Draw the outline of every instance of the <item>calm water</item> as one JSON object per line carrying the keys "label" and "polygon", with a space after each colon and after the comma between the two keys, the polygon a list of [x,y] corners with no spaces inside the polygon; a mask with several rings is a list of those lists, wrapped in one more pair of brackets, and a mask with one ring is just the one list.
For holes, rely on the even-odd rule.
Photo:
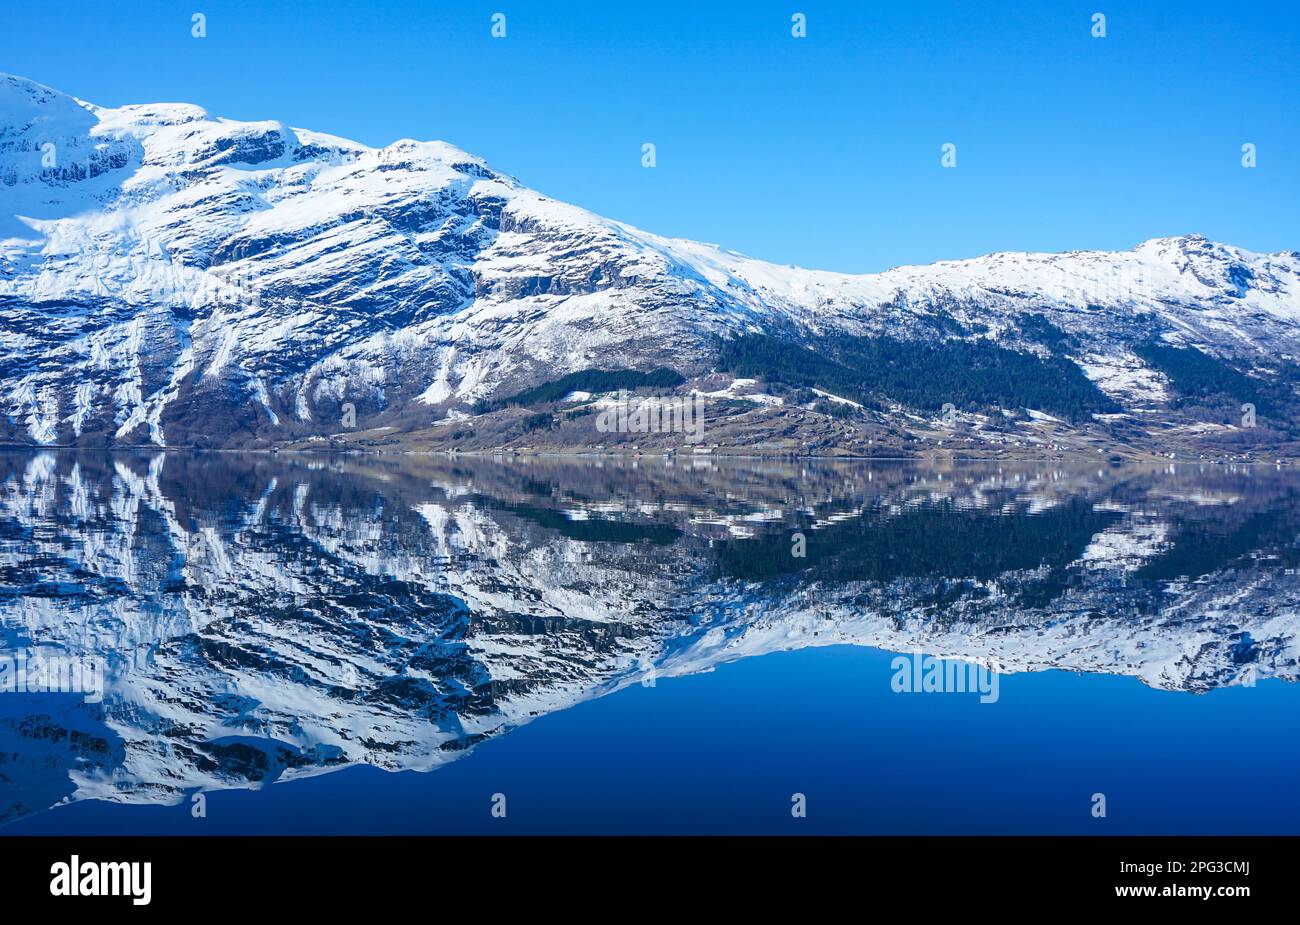
{"label": "calm water", "polygon": [[913,465],[894,463],[525,460],[0,452],[0,832],[14,833],[449,832],[1300,832],[1300,476],[1278,468]]}

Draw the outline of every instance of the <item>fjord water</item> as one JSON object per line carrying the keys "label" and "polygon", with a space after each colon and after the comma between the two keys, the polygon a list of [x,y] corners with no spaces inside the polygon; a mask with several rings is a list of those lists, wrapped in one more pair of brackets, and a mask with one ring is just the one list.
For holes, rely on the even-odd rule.
{"label": "fjord water", "polygon": [[[1128,468],[1055,462],[1010,464],[723,460],[394,457],[9,451],[0,457],[0,832],[17,833],[860,832],[1300,832],[1300,643],[1300,478],[1287,468],[1184,464]],[[935,656],[997,680],[989,690],[916,690],[903,673]],[[18,663],[95,666],[103,693],[17,682]]]}

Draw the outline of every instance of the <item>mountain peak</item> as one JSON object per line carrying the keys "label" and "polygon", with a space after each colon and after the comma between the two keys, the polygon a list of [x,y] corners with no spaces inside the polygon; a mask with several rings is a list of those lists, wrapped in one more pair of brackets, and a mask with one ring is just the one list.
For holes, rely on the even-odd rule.
{"label": "mountain peak", "polygon": [[5,72],[0,72],[0,111],[7,115],[12,112],[15,105],[39,106],[57,103],[60,99],[73,100],[70,96],[31,79]]}
{"label": "mountain peak", "polygon": [[1190,253],[1205,252],[1219,245],[1203,234],[1197,233],[1189,233],[1181,235],[1158,237],[1148,239],[1139,244],[1134,250],[1140,253],[1164,254],[1173,253]]}
{"label": "mountain peak", "polygon": [[39,142],[60,140],[69,136],[86,134],[94,123],[95,118],[86,105],[66,94],[29,79],[0,72],[0,150],[34,144],[39,148]]}

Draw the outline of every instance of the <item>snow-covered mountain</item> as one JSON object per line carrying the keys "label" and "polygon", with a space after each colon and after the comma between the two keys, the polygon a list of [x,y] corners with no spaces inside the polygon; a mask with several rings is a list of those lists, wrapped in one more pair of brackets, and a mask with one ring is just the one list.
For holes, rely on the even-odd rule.
{"label": "snow-covered mountain", "polygon": [[[977,662],[1005,674],[1052,669],[1133,676],[1156,688],[1193,693],[1300,676],[1299,496],[1290,472],[1207,466],[1207,472],[1036,467],[920,468],[798,462],[745,465],[538,461],[525,465],[432,458],[324,464],[268,454],[0,453],[0,656],[23,652],[94,660],[106,666],[102,700],[14,691],[11,667],[0,695],[0,822],[70,799],[176,804],[193,790],[256,786],[362,764],[393,770],[433,769],[539,716],[645,681],[707,671],[729,661],[803,647],[849,644]],[[807,557],[790,557],[792,529],[806,534]],[[888,686],[885,673],[862,683]]]}
{"label": "snow-covered mountain", "polygon": [[[718,341],[749,333],[816,347],[835,336],[928,342],[981,341],[1034,357],[1060,356],[1117,406],[1104,410],[1132,423],[1154,412],[1161,421],[1235,429],[1235,405],[1257,397],[1212,384],[1223,401],[1198,416],[1184,414],[1188,399],[1206,399],[1205,372],[1186,380],[1150,344],[1188,349],[1277,397],[1291,395],[1292,356],[1300,356],[1300,253],[1256,254],[1194,235],[1150,240],[1127,252],[1007,253],[859,276],[765,264],[713,245],[661,237],[550,199],[447,143],[401,140],[380,149],[272,121],[237,123],[184,103],[99,107],[16,76],[0,76],[0,440],[29,443],[208,445],[284,441],[337,432],[350,404],[360,427],[417,430],[474,412],[476,405],[584,370],[673,368],[694,385],[719,367]],[[861,425],[868,430],[907,420],[901,398],[869,384],[882,412]],[[1116,440],[1116,417],[1088,423]],[[1290,424],[1278,410],[1269,423],[1288,434]]]}

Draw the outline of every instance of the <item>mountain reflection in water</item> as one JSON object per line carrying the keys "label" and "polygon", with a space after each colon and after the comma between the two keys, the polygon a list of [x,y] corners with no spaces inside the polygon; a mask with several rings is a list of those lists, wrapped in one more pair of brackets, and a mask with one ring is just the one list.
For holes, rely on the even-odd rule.
{"label": "mountain reflection in water", "polygon": [[[724,663],[778,651],[846,644],[972,662],[1003,675],[1052,669],[1129,676],[1182,697],[1299,675],[1300,476],[1270,467],[1097,468],[1067,464],[935,465],[823,461],[392,458],[15,451],[0,453],[0,628],[7,657],[69,658],[102,668],[103,696],[15,690],[0,672],[0,821],[81,800],[176,805],[197,791],[258,787],[362,764],[386,770],[432,770],[531,720],[627,687],[708,671]],[[890,687],[889,669],[862,683]]]}

